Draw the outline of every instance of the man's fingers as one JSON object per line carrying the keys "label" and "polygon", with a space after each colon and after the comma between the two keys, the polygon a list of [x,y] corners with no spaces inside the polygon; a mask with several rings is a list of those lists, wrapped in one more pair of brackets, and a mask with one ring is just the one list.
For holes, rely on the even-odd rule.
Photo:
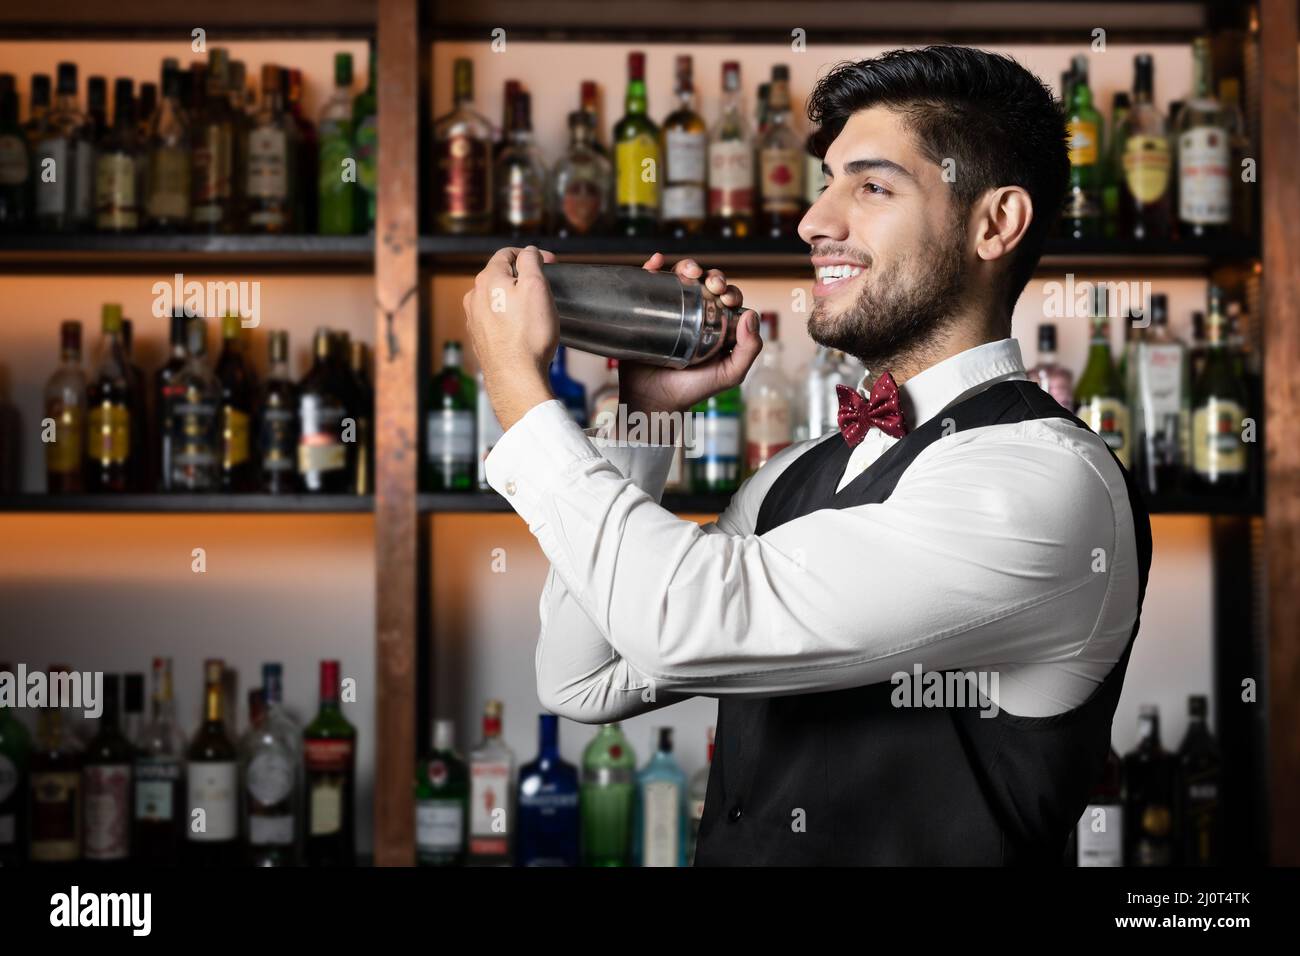
{"label": "man's fingers", "polygon": [[724,292],[720,295],[720,301],[726,306],[730,308],[739,308],[743,303],[743,295],[739,289],[733,285],[727,285]]}
{"label": "man's fingers", "polygon": [[548,250],[539,250],[544,262],[551,263],[558,261],[556,254]]}
{"label": "man's fingers", "polygon": [[702,275],[704,271],[697,261],[688,258],[679,261],[674,267],[673,272],[679,276],[689,278],[698,278]]}
{"label": "man's fingers", "polygon": [[533,246],[529,246],[521,250],[515,260],[515,271],[519,280],[530,279],[543,279],[542,270],[543,258],[539,249]]}
{"label": "man's fingers", "polygon": [[721,271],[715,269],[709,271],[704,281],[705,286],[708,290],[716,295],[721,295],[727,290],[727,284],[725,276]]}
{"label": "man's fingers", "polygon": [[719,374],[729,386],[741,382],[761,351],[763,343],[757,328],[757,314],[751,309],[747,309],[740,315],[736,335],[736,343],[731,352],[720,360]]}
{"label": "man's fingers", "polygon": [[491,257],[483,270],[479,274],[475,284],[496,286],[514,282],[516,261],[522,250],[515,247],[506,247],[499,250]]}
{"label": "man's fingers", "polygon": [[648,271],[659,271],[666,261],[662,253],[656,252],[649,257],[642,268]]}

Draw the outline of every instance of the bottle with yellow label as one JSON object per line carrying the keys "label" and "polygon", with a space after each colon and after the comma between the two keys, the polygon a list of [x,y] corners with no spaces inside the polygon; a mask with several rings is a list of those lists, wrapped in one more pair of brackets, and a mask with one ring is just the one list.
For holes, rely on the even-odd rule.
{"label": "bottle with yellow label", "polygon": [[1132,107],[1116,134],[1120,156],[1120,238],[1143,239],[1166,239],[1170,230],[1170,213],[1171,151],[1165,119],[1153,101],[1153,60],[1149,54],[1138,54],[1134,62],[1135,75]]}
{"label": "bottle with yellow label", "polygon": [[628,236],[654,235],[657,231],[660,206],[660,178],[662,163],[659,127],[647,116],[647,94],[645,80],[645,53],[634,50],[628,57],[629,79],[626,96],[626,113],[613,129],[618,234]]}
{"label": "bottle with yellow label", "polygon": [[72,494],[84,491],[83,463],[85,446],[86,404],[86,378],[81,365],[81,322],[69,319],[61,324],[61,363],[47,382],[44,393],[45,414],[41,434],[46,456],[47,491],[52,494]]}
{"label": "bottle with yellow label", "polygon": [[131,420],[131,375],[122,336],[122,310],[119,304],[104,304],[102,315],[102,335],[93,378],[87,390],[86,441],[86,490],[93,492],[124,492],[128,490],[131,467],[131,431],[142,424]]}
{"label": "bottle with yellow label", "polygon": [[1075,57],[1073,63],[1074,74],[1069,99],[1066,104],[1066,118],[1069,153],[1070,175],[1063,219],[1066,236],[1076,239],[1091,239],[1099,237],[1102,231],[1101,183],[1103,150],[1102,135],[1102,117],[1094,107],[1091,89],[1088,85],[1088,58],[1081,55]]}
{"label": "bottle with yellow label", "polygon": [[1123,381],[1112,360],[1109,342],[1109,320],[1103,308],[1097,308],[1092,321],[1092,336],[1088,359],[1075,391],[1076,414],[1101,438],[1126,468],[1130,465],[1131,431]]}
{"label": "bottle with yellow label", "polygon": [[1251,433],[1247,428],[1248,402],[1245,384],[1234,368],[1234,359],[1226,343],[1227,325],[1222,306],[1222,291],[1213,285],[1209,294],[1209,309],[1206,322],[1208,340],[1204,366],[1193,387],[1192,402],[1192,434],[1191,438],[1193,485],[1203,492],[1228,496],[1240,494],[1245,490],[1248,470],[1247,440]]}
{"label": "bottle with yellow label", "polygon": [[222,393],[221,415],[222,425],[222,490],[237,492],[255,491],[257,487],[257,471],[250,450],[250,429],[258,388],[254,373],[244,354],[241,320],[238,316],[227,314],[222,321],[223,349],[215,369]]}

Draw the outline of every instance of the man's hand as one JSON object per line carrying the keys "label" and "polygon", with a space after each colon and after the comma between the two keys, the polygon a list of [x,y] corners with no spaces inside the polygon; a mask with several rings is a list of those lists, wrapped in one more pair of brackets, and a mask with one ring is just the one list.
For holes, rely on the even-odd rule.
{"label": "man's hand", "polygon": [[530,408],[553,398],[549,385],[548,367],[558,345],[558,318],[550,289],[542,273],[542,263],[555,261],[554,254],[529,246],[523,249],[507,247],[496,252],[476,278],[474,289],[466,294],[463,301],[471,344],[479,361],[494,411],[503,429],[510,429]]}
{"label": "man's hand", "polygon": [[[750,309],[742,314],[736,334],[736,344],[729,354],[699,365],[678,370],[629,361],[619,362],[619,401],[627,406],[629,413],[684,412],[703,399],[741,383],[761,350],[762,341],[758,333],[757,315]],[[717,270],[711,270],[706,274],[695,260],[683,259],[672,270],[679,276],[702,280],[708,291],[718,296],[723,304],[737,310],[743,303],[743,296],[735,286],[728,285],[725,276]],[[662,253],[655,253],[642,267],[649,271],[659,271],[666,261]]]}

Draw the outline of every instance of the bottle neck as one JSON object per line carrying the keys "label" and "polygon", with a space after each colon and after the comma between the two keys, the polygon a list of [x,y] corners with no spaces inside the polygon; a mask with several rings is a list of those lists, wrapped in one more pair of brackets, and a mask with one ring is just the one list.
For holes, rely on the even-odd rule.
{"label": "bottle neck", "polygon": [[210,724],[220,724],[223,720],[223,711],[222,688],[220,684],[209,683],[206,688],[205,695],[205,720]]}
{"label": "bottle neck", "polygon": [[541,720],[539,731],[539,756],[554,758],[558,756],[558,720]]}
{"label": "bottle neck", "polygon": [[629,80],[625,100],[625,112],[629,115],[644,115],[647,110],[647,93],[644,79],[635,78]]}

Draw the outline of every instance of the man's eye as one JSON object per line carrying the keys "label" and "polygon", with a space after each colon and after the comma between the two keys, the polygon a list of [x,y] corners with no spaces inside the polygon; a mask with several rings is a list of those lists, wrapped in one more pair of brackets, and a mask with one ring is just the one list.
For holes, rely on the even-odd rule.
{"label": "man's eye", "polygon": [[876,195],[889,195],[889,191],[879,184],[867,182],[863,188],[867,191]]}

